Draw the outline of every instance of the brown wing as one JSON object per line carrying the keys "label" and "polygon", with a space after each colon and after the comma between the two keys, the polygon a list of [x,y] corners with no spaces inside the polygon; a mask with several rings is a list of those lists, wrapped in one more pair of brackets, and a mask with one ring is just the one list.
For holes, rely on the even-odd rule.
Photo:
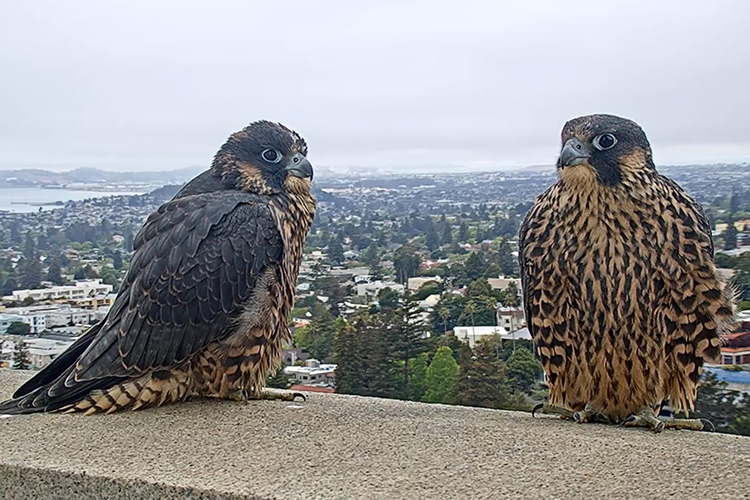
{"label": "brown wing", "polygon": [[656,319],[666,337],[667,362],[671,370],[668,392],[672,406],[677,410],[687,410],[692,408],[704,361],[715,359],[720,354],[721,330],[733,317],[733,308],[730,288],[718,279],[713,261],[713,243],[709,223],[700,206],[675,183],[664,177],[659,177],[660,187],[663,193],[664,204],[662,212],[663,226],[666,238],[662,251],[661,265],[669,276],[669,292]]}

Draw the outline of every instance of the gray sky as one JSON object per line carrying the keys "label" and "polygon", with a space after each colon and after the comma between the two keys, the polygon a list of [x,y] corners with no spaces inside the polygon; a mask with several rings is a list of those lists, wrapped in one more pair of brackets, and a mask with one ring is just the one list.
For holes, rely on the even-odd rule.
{"label": "gray sky", "polygon": [[312,164],[340,169],[355,167],[406,168],[461,165],[488,169],[552,163],[557,155],[560,128],[568,118],[595,112],[619,114],[640,122],[652,143],[657,164],[750,160],[750,1],[462,1],[458,2],[292,1],[30,1],[2,2],[0,24],[0,168],[26,167],[65,168],[84,166],[121,170],[159,170],[206,164],[230,133],[259,118],[280,121],[300,132],[308,140]]}

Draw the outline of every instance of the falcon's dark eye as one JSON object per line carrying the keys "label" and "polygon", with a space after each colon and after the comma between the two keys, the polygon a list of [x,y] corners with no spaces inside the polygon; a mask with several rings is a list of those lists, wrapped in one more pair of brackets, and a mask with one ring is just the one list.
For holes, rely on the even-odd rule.
{"label": "falcon's dark eye", "polygon": [[277,150],[268,148],[262,152],[262,158],[266,161],[270,163],[277,163],[281,160],[282,156]]}
{"label": "falcon's dark eye", "polygon": [[617,143],[617,139],[614,135],[610,133],[606,133],[595,137],[593,141],[593,145],[598,149],[602,151],[607,150],[613,147]]}

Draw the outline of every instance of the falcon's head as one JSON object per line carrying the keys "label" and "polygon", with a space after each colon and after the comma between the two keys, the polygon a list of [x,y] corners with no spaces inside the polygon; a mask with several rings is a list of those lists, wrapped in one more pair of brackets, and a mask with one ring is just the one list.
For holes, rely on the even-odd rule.
{"label": "falcon's head", "polygon": [[306,157],[307,145],[300,135],[281,124],[267,121],[258,121],[231,135],[215,156],[212,166],[215,175],[221,176],[223,184],[227,187],[262,194],[271,194],[284,192],[300,195],[309,195],[313,173],[312,166]]}
{"label": "falcon's head", "polygon": [[612,115],[597,114],[572,119],[565,124],[562,131],[562,148],[557,164],[559,178],[575,182],[597,182],[603,185],[613,187],[618,185],[626,178],[640,177],[655,170],[650,146],[645,134],[638,124],[630,120]]}

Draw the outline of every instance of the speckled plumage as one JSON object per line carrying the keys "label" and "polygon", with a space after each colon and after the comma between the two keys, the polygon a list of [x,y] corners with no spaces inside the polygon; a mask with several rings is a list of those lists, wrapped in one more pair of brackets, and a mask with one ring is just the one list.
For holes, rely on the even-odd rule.
{"label": "speckled plumage", "polygon": [[[236,392],[258,397],[267,374],[279,361],[283,345],[292,338],[286,320],[292,306],[302,249],[314,215],[315,203],[310,191],[312,170],[305,157],[308,148],[301,136],[277,123],[257,122],[232,135],[216,155],[211,169],[192,180],[171,200],[150,216],[134,240],[134,252],[126,278],[109,313],[63,354],[14,393],[14,399],[0,404],[0,413],[28,413],[40,411],[65,411],[108,412],[182,400],[192,395],[237,398]],[[262,155],[269,149],[279,151],[279,162],[267,162]]]}
{"label": "speckled plumage", "polygon": [[[730,289],[716,277],[710,226],[699,205],[672,181],[656,172],[647,138],[635,122],[608,115],[595,115],[572,120],[563,128],[562,141],[566,147],[558,164],[558,181],[539,197],[523,222],[519,240],[519,256],[527,321],[550,386],[550,404],[581,412],[587,405],[616,423],[645,407],[656,408],[667,398],[675,411],[691,410],[703,364],[719,354],[721,330],[733,314]],[[608,132],[616,136],[616,144],[603,152],[592,145]]]}

